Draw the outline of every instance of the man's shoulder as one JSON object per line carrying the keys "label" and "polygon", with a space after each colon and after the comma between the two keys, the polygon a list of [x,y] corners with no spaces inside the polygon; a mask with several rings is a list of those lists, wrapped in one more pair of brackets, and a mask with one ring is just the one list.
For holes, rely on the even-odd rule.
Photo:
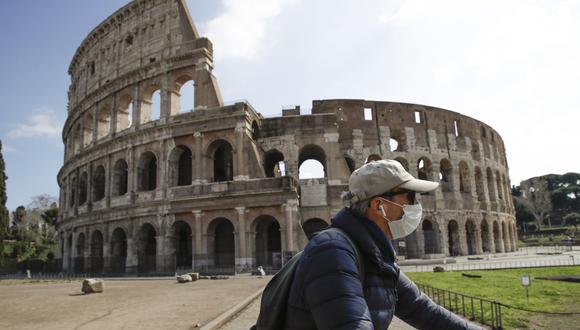
{"label": "man's shoulder", "polygon": [[304,250],[304,254],[308,256],[319,251],[329,249],[338,249],[350,251],[354,251],[354,248],[345,235],[347,235],[347,233],[334,229],[331,227],[320,232],[316,234],[312,237],[307,245]]}

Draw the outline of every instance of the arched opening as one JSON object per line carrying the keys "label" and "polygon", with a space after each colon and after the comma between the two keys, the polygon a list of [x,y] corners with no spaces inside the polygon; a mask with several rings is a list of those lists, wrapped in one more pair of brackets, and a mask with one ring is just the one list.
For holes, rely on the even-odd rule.
{"label": "arched opening", "polygon": [[128,166],[127,162],[123,159],[118,159],[115,163],[113,170],[113,196],[120,196],[125,195],[128,191]]}
{"label": "arched opening", "polygon": [[124,230],[120,228],[116,228],[113,232],[111,236],[110,258],[111,268],[112,273],[124,273],[126,268],[127,250],[127,238],[126,234]]}
{"label": "arched opening", "polygon": [[160,108],[161,104],[160,91],[160,87],[154,83],[144,90],[143,99],[141,104],[140,115],[140,123],[146,123],[160,118],[161,109]]}
{"label": "arched opening", "polygon": [[[82,141],[80,144],[84,147],[88,146],[89,145],[93,142],[94,126],[94,117],[92,112],[88,111],[83,118],[83,129],[82,136],[80,136],[80,137]],[[79,130],[80,132],[80,128],[79,126]]]}
{"label": "arched opening", "polygon": [[492,170],[489,168],[488,167],[486,171],[487,173],[487,180],[488,188],[489,200],[493,202],[497,201],[496,200],[496,197],[494,183]]}
{"label": "arched opening", "polygon": [[475,173],[476,193],[477,193],[478,201],[485,201],[484,185],[482,173],[479,167],[475,167]]}
{"label": "arched opening", "polygon": [[488,253],[492,252],[491,249],[491,245],[489,232],[489,228],[486,220],[484,218],[481,223],[481,234],[482,248],[483,252],[488,252]]}
{"label": "arched opening", "polygon": [[80,233],[77,238],[76,247],[75,259],[74,266],[74,272],[79,273],[85,272],[84,271],[85,249],[85,235],[82,233]]}
{"label": "arched opening", "polygon": [[255,141],[261,137],[260,127],[259,126],[257,122],[258,121],[253,121],[252,124],[252,139]]}
{"label": "arched opening", "polygon": [[277,220],[270,216],[260,216],[255,221],[255,230],[256,234],[255,239],[255,243],[256,261],[257,265],[277,269],[282,266],[281,249],[281,237],[280,226]]}
{"label": "arched opening", "polygon": [[404,131],[397,129],[395,129],[391,131],[391,136],[389,140],[389,145],[391,153],[392,152],[402,152],[406,150],[406,137]]}
{"label": "arched opening", "polygon": [[365,164],[373,161],[378,161],[382,159],[379,155],[375,154],[372,154],[368,156],[365,162]]}
{"label": "arched opening", "polygon": [[229,272],[233,272],[235,265],[235,249],[234,226],[227,218],[217,218],[211,222],[208,228],[208,251],[213,251],[213,257],[214,265],[218,271]]}
{"label": "arched opening", "polygon": [[142,154],[139,161],[138,166],[138,191],[151,191],[156,189],[157,185],[157,158],[153,153],[148,151]]}
{"label": "arched opening", "polygon": [[352,173],[353,173],[356,168],[355,163],[355,162],[351,157],[347,156],[344,157],[344,158],[348,168],[351,174]]}
{"label": "arched opening", "polygon": [[493,235],[495,248],[495,252],[501,252],[501,247],[503,246],[501,236],[501,230],[498,223],[495,220],[493,223]]}
{"label": "arched opening", "polygon": [[299,179],[322,178],[326,177],[326,156],[324,150],[320,147],[316,145],[307,145],[300,150],[299,155]]}
{"label": "arched opening", "polygon": [[503,186],[501,183],[501,177],[499,171],[496,171],[496,176],[495,174],[498,199],[501,201],[503,201]]}
{"label": "arched opening", "polygon": [[213,181],[216,182],[230,181],[233,180],[233,150],[231,145],[227,141],[223,140],[218,140],[213,142],[210,146],[208,154],[212,157],[213,164]]}
{"label": "arched opening", "polygon": [[418,178],[422,180],[431,180],[431,161],[426,157],[422,157],[418,160],[417,164],[417,168]]}
{"label": "arched opening", "polygon": [[101,165],[96,168],[94,173],[93,176],[93,195],[94,201],[98,201],[102,200],[105,196],[105,183],[106,185],[105,179],[106,181],[105,171],[104,167]]}
{"label": "arched opening", "polygon": [[468,249],[468,254],[473,255],[473,254],[477,254],[477,244],[476,237],[477,233],[476,231],[476,227],[473,221],[472,220],[468,220],[467,219],[465,228],[466,232],[467,245]]}
{"label": "arched opening", "polygon": [[409,164],[407,160],[405,158],[401,157],[398,157],[394,159],[394,160],[399,162],[403,167],[406,171],[409,171]]}
{"label": "arched opening", "polygon": [[450,256],[459,256],[461,253],[460,243],[459,236],[459,227],[456,221],[455,220],[451,220],[448,224],[448,251]]}
{"label": "arched opening", "polygon": [[80,177],[79,186],[79,205],[83,205],[87,202],[88,192],[88,176],[87,172],[83,172]]}
{"label": "arched opening", "polygon": [[105,137],[110,134],[111,118],[111,107],[107,104],[100,108],[98,112],[97,123],[97,139],[100,139]]}
{"label": "arched opening", "polygon": [[172,245],[174,257],[175,265],[177,269],[185,269],[189,270],[192,266],[192,232],[190,226],[186,222],[182,221],[176,221],[172,227]]}
{"label": "arched opening", "polygon": [[137,245],[138,257],[138,273],[148,273],[156,271],[156,263],[157,251],[156,236],[157,236],[155,228],[149,223],[144,223],[141,227],[138,233],[138,241]]}
{"label": "arched opening", "polygon": [[266,177],[278,177],[286,175],[285,170],[284,156],[279,150],[274,149],[265,153],[264,158],[264,168]]}
{"label": "arched opening", "polygon": [[438,227],[436,222],[425,219],[423,222],[422,227],[424,243],[424,248],[425,254],[436,254],[440,253],[439,232]]}
{"label": "arched opening", "polygon": [[125,94],[119,98],[119,107],[117,113],[117,126],[116,130],[119,132],[128,128],[132,125],[133,107],[133,99],[129,94]]}
{"label": "arched opening", "polygon": [[302,228],[304,232],[309,240],[317,233],[327,228],[328,228],[328,223],[321,219],[315,218],[306,221],[302,224]]}
{"label": "arched opening", "polygon": [[471,150],[471,155],[473,159],[473,160],[478,161],[481,159],[480,154],[479,142],[473,140]]}
{"label": "arched opening", "polygon": [[169,166],[170,186],[186,186],[192,184],[192,153],[190,149],[184,146],[178,146],[172,150],[169,159]]}
{"label": "arched opening", "polygon": [[93,273],[99,273],[103,272],[104,261],[103,256],[103,237],[101,231],[95,230],[92,235],[90,246],[90,271]]}
{"label": "arched opening", "polygon": [[440,173],[439,175],[442,191],[447,192],[453,192],[452,166],[450,162],[450,161],[446,159],[442,159],[440,162]]}
{"label": "arched opening", "polygon": [[471,192],[469,169],[467,163],[464,161],[460,161],[459,164],[459,170],[460,188],[460,192],[468,193]]}
{"label": "arched opening", "polygon": [[184,82],[179,91],[179,105],[180,103],[179,110],[180,113],[184,113],[189,111],[193,111],[195,102],[195,84],[193,80],[189,80]]}

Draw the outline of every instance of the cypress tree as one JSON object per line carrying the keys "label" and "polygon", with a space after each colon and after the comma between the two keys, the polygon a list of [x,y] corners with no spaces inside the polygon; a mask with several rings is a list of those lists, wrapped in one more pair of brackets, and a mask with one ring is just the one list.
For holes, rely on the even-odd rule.
{"label": "cypress tree", "polygon": [[3,252],[4,242],[3,242],[7,235],[8,229],[9,215],[8,211],[6,207],[7,198],[6,189],[6,181],[7,177],[5,173],[5,166],[2,154],[2,143],[0,140],[0,265],[3,260]]}

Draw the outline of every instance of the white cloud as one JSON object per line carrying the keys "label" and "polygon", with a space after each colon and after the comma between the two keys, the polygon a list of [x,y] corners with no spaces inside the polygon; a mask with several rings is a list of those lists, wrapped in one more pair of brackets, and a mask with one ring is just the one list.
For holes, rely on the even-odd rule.
{"label": "white cloud", "polygon": [[204,25],[204,32],[212,41],[216,45],[215,49],[216,57],[222,59],[229,58],[233,59],[237,58],[241,59],[250,60],[257,58],[264,47],[266,43],[266,30],[271,19],[279,15],[288,6],[301,0],[224,0],[225,12],[216,18]]}
{"label": "white cloud", "polygon": [[17,124],[15,128],[8,132],[8,137],[12,139],[36,137],[56,137],[60,135],[61,131],[61,125],[52,110],[43,108],[35,111],[37,113],[28,118],[27,123]]}

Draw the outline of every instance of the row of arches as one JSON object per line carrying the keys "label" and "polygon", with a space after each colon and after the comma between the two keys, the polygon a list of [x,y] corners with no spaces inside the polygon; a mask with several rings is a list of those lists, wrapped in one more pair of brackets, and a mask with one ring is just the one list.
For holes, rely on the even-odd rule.
{"label": "row of arches", "polygon": [[[133,126],[134,121],[143,124],[160,119],[163,112],[162,107],[164,98],[163,94],[168,95],[170,102],[164,102],[169,105],[168,114],[175,115],[193,110],[195,103],[195,83],[191,74],[181,74],[173,81],[168,90],[162,89],[160,82],[153,82],[143,88],[140,98],[135,97],[136,93],[134,88],[129,88],[121,92],[116,102],[108,101],[97,104],[94,111],[88,111],[81,117],[73,128],[67,140],[69,155],[76,154],[89,145],[108,136],[113,132],[120,132]],[[138,114],[134,114],[134,109],[138,109]]]}

